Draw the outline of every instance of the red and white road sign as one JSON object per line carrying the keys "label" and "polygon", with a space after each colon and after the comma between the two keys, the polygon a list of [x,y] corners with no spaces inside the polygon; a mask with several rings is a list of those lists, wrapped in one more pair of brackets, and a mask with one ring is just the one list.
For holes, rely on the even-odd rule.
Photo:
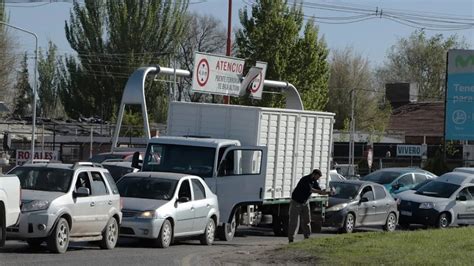
{"label": "red and white road sign", "polygon": [[244,68],[245,61],[242,59],[231,57],[214,55],[203,53],[197,53],[195,54],[193,74],[192,91],[195,92],[207,93],[234,96],[238,96],[240,92],[241,80]]}

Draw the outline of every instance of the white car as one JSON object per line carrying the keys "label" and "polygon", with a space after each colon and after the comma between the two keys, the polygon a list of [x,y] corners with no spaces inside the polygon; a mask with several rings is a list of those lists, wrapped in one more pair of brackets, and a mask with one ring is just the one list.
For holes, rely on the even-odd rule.
{"label": "white car", "polygon": [[0,178],[0,247],[4,245],[6,238],[6,227],[13,225],[17,222],[20,212],[20,196],[21,192],[20,183],[18,177],[13,175],[2,175]]}
{"label": "white car", "polygon": [[108,171],[99,165],[88,162],[87,163],[65,164],[51,163],[25,164],[12,169],[9,173],[17,175],[20,181],[22,192],[22,203],[19,223],[7,228],[7,234],[9,238],[26,240],[30,246],[35,247],[46,241],[48,249],[56,253],[65,253],[70,241],[97,241],[101,248],[110,249],[115,247],[118,237],[118,231],[122,216],[118,190],[113,179]]}
{"label": "white car", "polygon": [[123,220],[120,231],[120,236],[147,239],[152,239],[157,247],[166,248],[172,243],[174,238],[183,237],[199,237],[201,244],[209,245],[213,243],[217,221],[219,221],[219,211],[217,197],[200,177],[186,174],[155,172],[138,172],[129,174],[121,178],[117,184],[123,201]]}

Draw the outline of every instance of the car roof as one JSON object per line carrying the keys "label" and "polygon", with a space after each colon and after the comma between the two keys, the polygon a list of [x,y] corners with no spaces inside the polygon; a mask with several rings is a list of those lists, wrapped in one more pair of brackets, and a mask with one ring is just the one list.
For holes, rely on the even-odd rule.
{"label": "car roof", "polygon": [[455,184],[460,185],[467,183],[474,183],[474,176],[472,173],[460,172],[448,172],[438,177],[436,180],[437,181]]}
{"label": "car roof", "polygon": [[104,168],[99,164],[87,162],[78,162],[74,164],[58,163],[47,163],[40,162],[42,163],[26,163],[17,167],[21,167],[42,168],[47,168],[62,169],[75,170],[81,168],[92,168],[95,170],[107,170]]}
{"label": "car roof", "polygon": [[133,173],[130,173],[123,176],[122,179],[128,177],[140,177],[159,178],[170,179],[175,180],[179,180],[185,177],[191,177],[200,178],[197,176],[180,173],[160,172],[137,172]]}
{"label": "car roof", "polygon": [[426,173],[428,172],[420,168],[412,167],[392,167],[390,168],[385,168],[377,170],[378,171],[383,171],[390,172],[388,171],[395,172],[399,172],[403,173],[412,172],[419,172]]}
{"label": "car roof", "polygon": [[458,167],[454,169],[453,172],[459,172],[470,173],[474,174],[474,167]]}
{"label": "car roof", "polygon": [[344,180],[342,181],[332,181],[330,182],[339,183],[343,183],[359,185],[367,185],[372,184],[370,185],[375,185],[382,186],[378,184],[373,182],[360,180]]}

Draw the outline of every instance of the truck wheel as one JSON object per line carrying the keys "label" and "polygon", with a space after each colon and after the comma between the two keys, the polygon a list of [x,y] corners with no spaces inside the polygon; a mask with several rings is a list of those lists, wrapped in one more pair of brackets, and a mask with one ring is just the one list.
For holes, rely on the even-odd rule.
{"label": "truck wheel", "polygon": [[6,220],[4,207],[2,203],[0,201],[0,247],[2,247],[5,245],[6,237]]}
{"label": "truck wheel", "polygon": [[65,218],[60,218],[58,222],[54,228],[50,236],[48,237],[47,242],[47,246],[49,250],[55,253],[65,253],[67,250],[69,242],[69,225]]}
{"label": "truck wheel", "polygon": [[118,231],[119,233],[117,220],[113,217],[108,221],[108,222],[105,228],[102,233],[102,239],[99,244],[102,249],[113,249],[115,246],[117,242],[118,238]]}
{"label": "truck wheel", "polygon": [[214,241],[215,233],[215,223],[213,219],[211,218],[210,218],[206,226],[203,234],[201,235],[200,239],[200,243],[203,245],[212,245]]}
{"label": "truck wheel", "polygon": [[160,248],[165,248],[169,247],[172,241],[173,233],[173,228],[169,220],[165,220],[162,225],[159,235],[155,242],[155,246],[156,246]]}
{"label": "truck wheel", "polygon": [[288,231],[289,217],[287,216],[283,216],[273,215],[273,231],[276,236],[288,236]]}
{"label": "truck wheel", "polygon": [[234,215],[231,222],[230,223],[226,223],[219,227],[218,230],[218,238],[223,241],[231,241],[234,237],[237,225],[236,220],[235,213]]}

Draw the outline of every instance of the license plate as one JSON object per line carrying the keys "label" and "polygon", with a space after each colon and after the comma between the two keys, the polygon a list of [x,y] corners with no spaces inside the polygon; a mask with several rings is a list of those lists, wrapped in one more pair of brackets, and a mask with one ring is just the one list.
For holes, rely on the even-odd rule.
{"label": "license plate", "polygon": [[412,212],[408,211],[401,211],[401,213],[400,211],[401,215],[408,216],[412,216]]}

